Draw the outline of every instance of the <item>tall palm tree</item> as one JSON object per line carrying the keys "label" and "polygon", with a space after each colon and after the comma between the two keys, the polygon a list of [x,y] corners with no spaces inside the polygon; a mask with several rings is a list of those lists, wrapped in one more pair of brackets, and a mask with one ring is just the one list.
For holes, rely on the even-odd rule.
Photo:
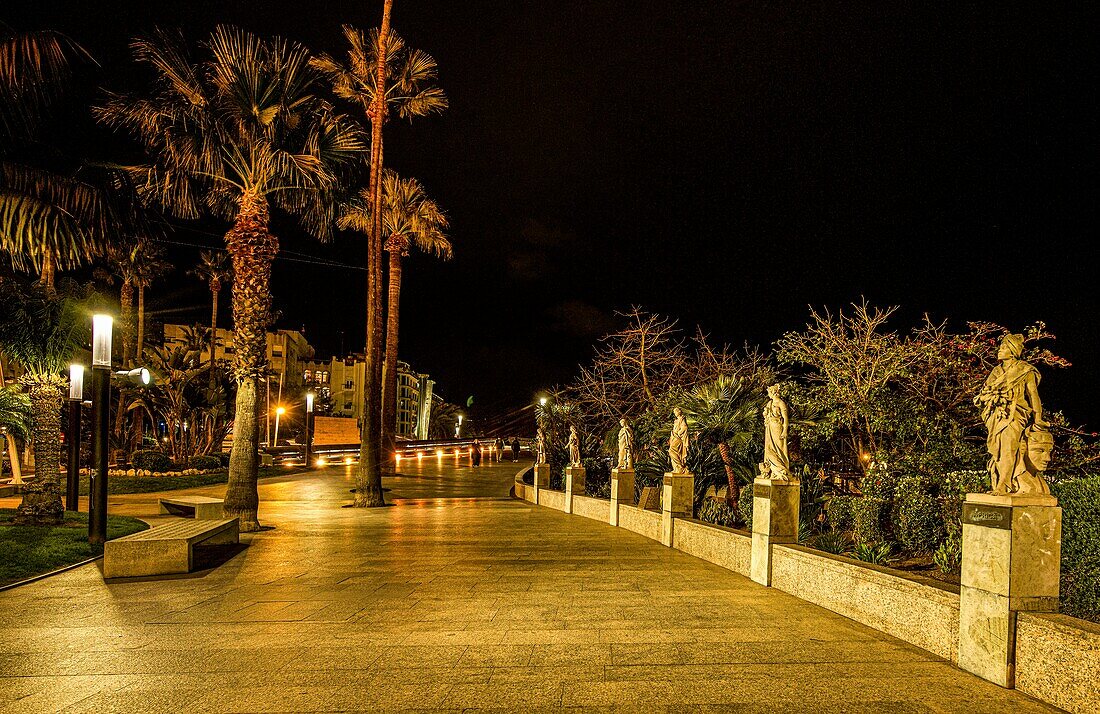
{"label": "tall palm tree", "polygon": [[144,350],[146,326],[145,291],[158,279],[166,275],[173,268],[172,264],[163,259],[164,253],[163,249],[150,241],[141,241],[144,247],[138,252],[133,263],[134,273],[134,284],[137,289],[137,324],[135,350],[135,362],[140,365],[144,358]]}
{"label": "tall palm tree", "polygon": [[[395,452],[395,441],[398,340],[402,273],[402,260],[413,243],[422,250],[449,260],[453,253],[452,246],[444,231],[448,226],[448,220],[436,203],[428,197],[421,184],[415,179],[402,179],[392,170],[384,170],[382,176],[382,219],[384,246],[389,255],[388,289],[382,409],[383,454],[389,464],[389,455]],[[361,191],[343,208],[339,221],[340,228],[366,232],[374,221],[367,191]]]}
{"label": "tall palm tree", "polygon": [[16,32],[0,23],[0,249],[8,252],[14,269],[36,272],[46,286],[53,288],[57,270],[78,267],[95,257],[123,225],[136,226],[142,221],[129,200],[131,193],[126,175],[112,167],[82,163],[50,147],[45,123],[52,108],[65,92],[73,60],[93,61],[86,51],[68,37],[52,31]]}
{"label": "tall palm tree", "polygon": [[0,348],[8,358],[20,364],[24,371],[19,380],[27,391],[32,417],[32,436],[37,481],[60,484],[61,417],[64,400],[61,392],[67,385],[66,370],[74,353],[87,343],[89,323],[80,302],[73,296],[55,292],[41,285],[22,288],[10,279],[0,280],[0,303],[6,307],[0,314]]}
{"label": "tall palm tree", "polygon": [[154,78],[147,92],[137,95],[110,94],[95,113],[103,123],[130,133],[145,147],[150,165],[129,167],[145,200],[180,218],[193,219],[209,213],[232,223],[225,238],[234,273],[232,300],[235,334],[234,377],[238,385],[228,488],[225,503],[226,514],[240,517],[242,530],[258,530],[258,384],[266,367],[266,333],[271,313],[270,273],[279,245],[269,226],[272,206],[297,216],[305,230],[323,239],[329,238],[335,217],[333,195],[339,186],[341,173],[361,158],[367,146],[362,130],[320,96],[319,72],[309,64],[309,53],[302,45],[279,38],[263,39],[238,28],[221,25],[202,43],[206,58],[195,62],[181,35],[162,32],[130,43],[136,61],[153,69]]}
{"label": "tall palm tree", "polygon": [[698,385],[683,396],[680,405],[698,443],[717,448],[728,481],[727,504],[737,510],[741,480],[750,481],[755,473],[755,459],[749,458],[745,452],[757,430],[760,412],[764,399],[762,395],[735,377],[723,375],[713,381]]}
{"label": "tall palm tree", "polygon": [[325,55],[315,58],[314,64],[331,77],[335,94],[361,106],[371,123],[372,135],[370,167],[367,202],[375,217],[368,233],[368,282],[366,350],[367,374],[364,383],[364,419],[355,502],[357,506],[384,506],[381,481],[382,415],[379,404],[382,393],[382,329],[383,319],[382,286],[382,234],[380,177],[383,164],[382,128],[392,111],[406,119],[441,111],[448,105],[443,91],[433,85],[437,78],[437,65],[431,56],[419,51],[407,49],[402,39],[389,29],[393,0],[384,0],[381,28],[366,34],[350,26],[344,26],[344,34],[350,44],[345,65]]}
{"label": "tall palm tree", "polygon": [[[16,438],[25,439],[31,428],[31,410],[28,396],[17,387],[0,386],[0,429],[3,433],[13,472],[13,484],[22,484],[18,452],[16,445]],[[0,455],[0,477],[2,474],[2,455]]]}
{"label": "tall palm tree", "polygon": [[227,258],[227,254],[220,251],[203,250],[200,254],[200,262],[188,273],[206,283],[211,293],[212,303],[210,326],[210,358],[209,385],[212,390],[215,386],[216,376],[213,366],[216,360],[218,302],[223,282],[230,281],[232,274]]}

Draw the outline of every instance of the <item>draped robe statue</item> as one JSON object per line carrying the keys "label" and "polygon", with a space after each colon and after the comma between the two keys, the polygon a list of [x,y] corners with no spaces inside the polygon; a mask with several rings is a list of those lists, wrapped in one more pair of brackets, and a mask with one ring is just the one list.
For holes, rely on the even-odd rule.
{"label": "draped robe statue", "polygon": [[[1028,441],[1034,440],[1037,449],[1052,445],[1037,388],[1040,378],[1037,368],[1021,358],[1024,342],[1023,335],[1011,334],[1003,338],[998,353],[999,364],[994,367],[974,401],[981,411],[981,415],[987,429],[988,470],[991,482],[991,493],[1001,495],[1020,493],[1050,493],[1046,483],[1038,474],[1041,469],[1029,470],[1027,460],[1030,447]],[[1049,447],[1044,460],[1049,461]]]}
{"label": "draped robe statue", "polygon": [[620,421],[620,429],[618,433],[618,463],[617,468],[621,470],[628,470],[633,469],[633,431],[626,419],[622,418]]}
{"label": "draped robe statue", "polygon": [[778,385],[771,385],[767,391],[770,401],[764,408],[765,431],[764,446],[764,461],[760,468],[762,475],[766,471],[772,479],[780,479],[785,480],[790,478],[790,465],[788,449],[789,413],[786,402],[780,397]]}
{"label": "draped robe statue", "polygon": [[547,463],[546,439],[543,430],[539,428],[536,435],[536,464],[543,464]]}
{"label": "draped robe statue", "polygon": [[570,426],[570,432],[567,444],[569,456],[569,466],[574,467],[582,466],[579,437],[577,430],[575,426]]}
{"label": "draped robe statue", "polygon": [[677,406],[674,410],[674,420],[669,442],[669,452],[672,468],[672,473],[679,474],[686,473],[686,460],[690,438],[686,420],[681,409]]}

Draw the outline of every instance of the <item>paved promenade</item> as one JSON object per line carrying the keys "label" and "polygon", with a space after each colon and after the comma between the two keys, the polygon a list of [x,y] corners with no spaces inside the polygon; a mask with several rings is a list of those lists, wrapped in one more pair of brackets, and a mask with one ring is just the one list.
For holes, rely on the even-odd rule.
{"label": "paved promenade", "polygon": [[[340,507],[349,500],[350,468],[341,466],[264,481],[261,487],[261,521],[274,529],[242,537],[243,546],[223,564],[185,576],[105,584],[95,564],[0,595],[0,712],[272,712],[505,708],[520,710],[583,708],[632,711],[1005,712],[1053,711],[1033,700],[984,682],[915,647],[627,531],[506,498],[516,465],[464,468],[431,457],[401,464],[402,477],[387,480],[389,509],[360,510]],[[112,513],[155,515],[154,495],[111,497]],[[196,490],[217,496],[224,486]]]}

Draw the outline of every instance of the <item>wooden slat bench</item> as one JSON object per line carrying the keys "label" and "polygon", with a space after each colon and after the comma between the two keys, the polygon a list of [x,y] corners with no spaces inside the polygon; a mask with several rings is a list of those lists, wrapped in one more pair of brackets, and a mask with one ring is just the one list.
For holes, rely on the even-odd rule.
{"label": "wooden slat bench", "polygon": [[182,495],[173,497],[163,497],[159,499],[160,509],[160,514],[183,515],[190,516],[200,520],[220,519],[224,517],[223,510],[223,499],[191,495]]}
{"label": "wooden slat bench", "polygon": [[175,519],[170,522],[158,525],[144,531],[106,542],[104,549],[103,574],[105,578],[130,577],[191,572],[194,545],[201,543],[208,545],[239,543],[239,518],[235,518],[208,520]]}

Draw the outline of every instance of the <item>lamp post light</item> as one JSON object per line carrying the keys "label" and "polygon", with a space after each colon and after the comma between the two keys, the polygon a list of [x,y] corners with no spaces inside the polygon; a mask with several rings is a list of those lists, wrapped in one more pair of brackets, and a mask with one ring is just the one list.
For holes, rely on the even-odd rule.
{"label": "lamp post light", "polygon": [[460,431],[464,416],[462,413],[457,415],[457,420],[455,434],[455,439],[460,438]]}
{"label": "lamp post light", "polygon": [[66,510],[75,511],[79,510],[79,483],[82,403],[83,399],[84,366],[80,364],[71,364],[69,371],[70,390],[69,395],[68,456],[66,486]]}
{"label": "lamp post light", "polygon": [[275,409],[276,417],[274,431],[274,439],[271,445],[274,447],[278,447],[278,438],[280,422],[280,418],[286,411],[283,406],[280,406]]}
{"label": "lamp post light", "polygon": [[315,394],[312,392],[306,392],[306,399],[305,428],[304,455],[304,464],[308,467],[311,461],[313,430],[313,418]]}
{"label": "lamp post light", "polygon": [[110,400],[111,354],[113,319],[110,315],[96,314],[93,318],[92,357],[93,425],[93,432],[89,510],[89,543],[96,545],[106,542],[107,516],[108,440]]}

